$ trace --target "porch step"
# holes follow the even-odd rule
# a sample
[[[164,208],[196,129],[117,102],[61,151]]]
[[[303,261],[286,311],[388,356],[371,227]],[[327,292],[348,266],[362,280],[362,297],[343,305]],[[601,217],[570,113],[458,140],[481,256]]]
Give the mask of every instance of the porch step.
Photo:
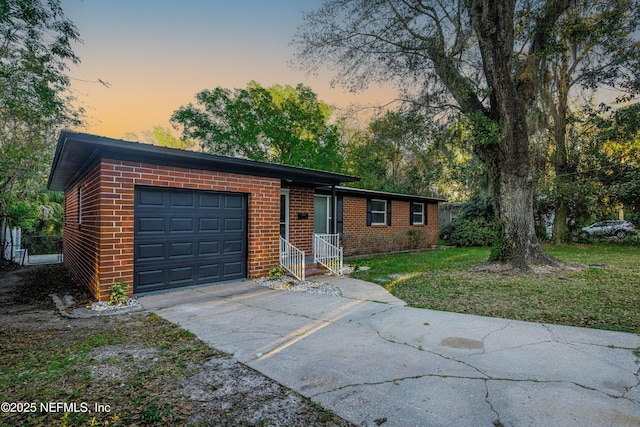
[[[308,277],[317,276],[327,274],[328,270],[324,267],[323,266],[316,263],[311,262],[307,262],[305,265],[305,276]]]

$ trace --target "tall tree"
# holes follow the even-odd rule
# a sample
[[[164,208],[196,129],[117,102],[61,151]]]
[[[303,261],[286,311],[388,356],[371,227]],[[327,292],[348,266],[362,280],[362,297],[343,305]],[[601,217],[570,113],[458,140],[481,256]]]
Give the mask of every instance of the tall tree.
[[[424,125],[421,117],[410,112],[396,111],[389,111],[382,116],[372,121],[365,132],[360,133],[359,138],[352,138],[346,149],[346,161],[349,172],[362,178],[355,186],[363,188],[404,193],[427,193],[425,188],[429,183],[425,181],[427,177],[422,171],[416,170],[416,166],[424,160],[418,150],[426,148]]]
[[[196,95],[197,105],[190,104],[175,111],[171,118],[173,125],[182,127],[184,138],[199,142],[203,149],[212,153],[240,157],[262,161],[269,161],[296,166],[328,170],[340,170],[342,159],[339,148],[340,138],[338,127],[330,122],[332,111],[328,105],[318,99],[316,94],[308,87],[300,84],[295,87],[276,85],[265,89],[253,80],[243,89],[232,90],[220,87],[210,90],[204,90]]]
[[[59,0],[2,0],[0,4],[0,213],[3,219],[10,219],[10,206],[29,192],[38,193],[53,153],[54,133],[62,126],[78,122],[80,112],[73,108],[68,90],[69,86],[68,65],[80,61],[70,48],[73,42],[79,41],[78,33],[72,22],[66,19]]]
[[[590,91],[603,86],[623,89],[629,94],[640,92],[640,41],[635,33],[640,23],[640,3],[628,0],[582,0],[573,2],[560,19],[552,50],[544,57],[543,65],[546,72],[539,87],[543,117],[548,118],[542,124],[549,130],[553,144],[552,166],[555,174],[555,209],[553,233],[553,240],[558,243],[569,241],[571,236],[568,227],[571,213],[569,208],[574,185],[573,178],[577,170],[579,161],[579,151],[568,135],[572,114],[570,110],[571,93],[586,89]]]
[[[598,167],[592,169],[590,174],[598,179],[607,190],[607,195],[610,203],[624,205],[625,212],[634,214],[635,222],[640,215],[640,103],[636,103],[610,113],[606,116],[594,117],[595,130],[591,136],[595,141],[596,152]]]
[[[419,89],[418,102],[444,116],[447,111],[458,111],[466,117],[472,127],[475,140],[474,151],[487,166],[492,181],[494,209],[501,227],[497,244],[491,258],[506,261],[516,268],[527,269],[530,264],[558,264],[542,248],[535,234],[533,208],[533,185],[527,113],[535,101],[542,62],[554,47],[560,19],[573,3],[569,0],[541,0],[537,1],[493,0],[408,1],[402,0],[327,0],[320,9],[307,15],[294,40],[303,66],[316,69],[331,59],[338,71],[335,79],[353,89],[363,88],[372,81],[397,81],[406,86]],[[521,26],[516,21],[525,9],[529,19]]]

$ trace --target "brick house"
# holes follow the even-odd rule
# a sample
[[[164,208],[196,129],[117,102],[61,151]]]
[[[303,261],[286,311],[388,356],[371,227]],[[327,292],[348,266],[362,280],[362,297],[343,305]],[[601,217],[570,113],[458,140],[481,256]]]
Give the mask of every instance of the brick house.
[[[437,199],[354,189],[340,186],[341,183],[358,181],[356,177],[340,174],[154,146],[65,131],[59,138],[48,183],[49,190],[65,192],[63,249],[65,263],[78,282],[86,285],[98,300],[108,300],[112,284],[122,281],[133,285],[130,292],[135,294],[266,275],[279,262],[280,236],[306,253],[311,253],[313,233],[341,232],[345,254],[361,254],[427,247],[437,244],[438,232]]]

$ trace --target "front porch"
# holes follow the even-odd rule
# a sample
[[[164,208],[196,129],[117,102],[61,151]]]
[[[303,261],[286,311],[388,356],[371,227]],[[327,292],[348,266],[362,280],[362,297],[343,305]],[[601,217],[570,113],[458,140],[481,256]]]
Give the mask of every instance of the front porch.
[[[312,256],[308,256],[305,252],[297,248],[280,235],[280,248],[279,255],[280,265],[287,271],[296,278],[304,281],[307,277],[329,273],[339,275],[343,275],[343,249],[339,246],[339,234],[320,234],[314,233],[313,238],[313,245]]]
[[[335,233],[336,225],[334,221],[336,205],[332,201],[331,196],[315,194],[315,188],[290,185],[281,189],[280,202],[280,245],[279,256],[280,264],[291,274],[302,281],[307,276],[331,272],[335,274],[341,274],[342,268],[342,252],[339,235]]]

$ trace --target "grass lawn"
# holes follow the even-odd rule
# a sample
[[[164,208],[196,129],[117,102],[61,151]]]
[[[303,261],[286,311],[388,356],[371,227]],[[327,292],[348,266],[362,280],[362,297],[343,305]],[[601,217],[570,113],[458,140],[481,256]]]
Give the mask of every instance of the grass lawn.
[[[590,265],[585,271],[545,274],[514,275],[471,271],[471,267],[486,261],[489,254],[489,248],[458,248],[406,254],[383,255],[351,262],[357,267],[368,266],[369,270],[357,270],[351,276],[380,284],[394,295],[415,307],[529,321],[640,333],[640,247],[608,244],[594,245],[550,246],[546,248],[549,253],[563,261]]]

